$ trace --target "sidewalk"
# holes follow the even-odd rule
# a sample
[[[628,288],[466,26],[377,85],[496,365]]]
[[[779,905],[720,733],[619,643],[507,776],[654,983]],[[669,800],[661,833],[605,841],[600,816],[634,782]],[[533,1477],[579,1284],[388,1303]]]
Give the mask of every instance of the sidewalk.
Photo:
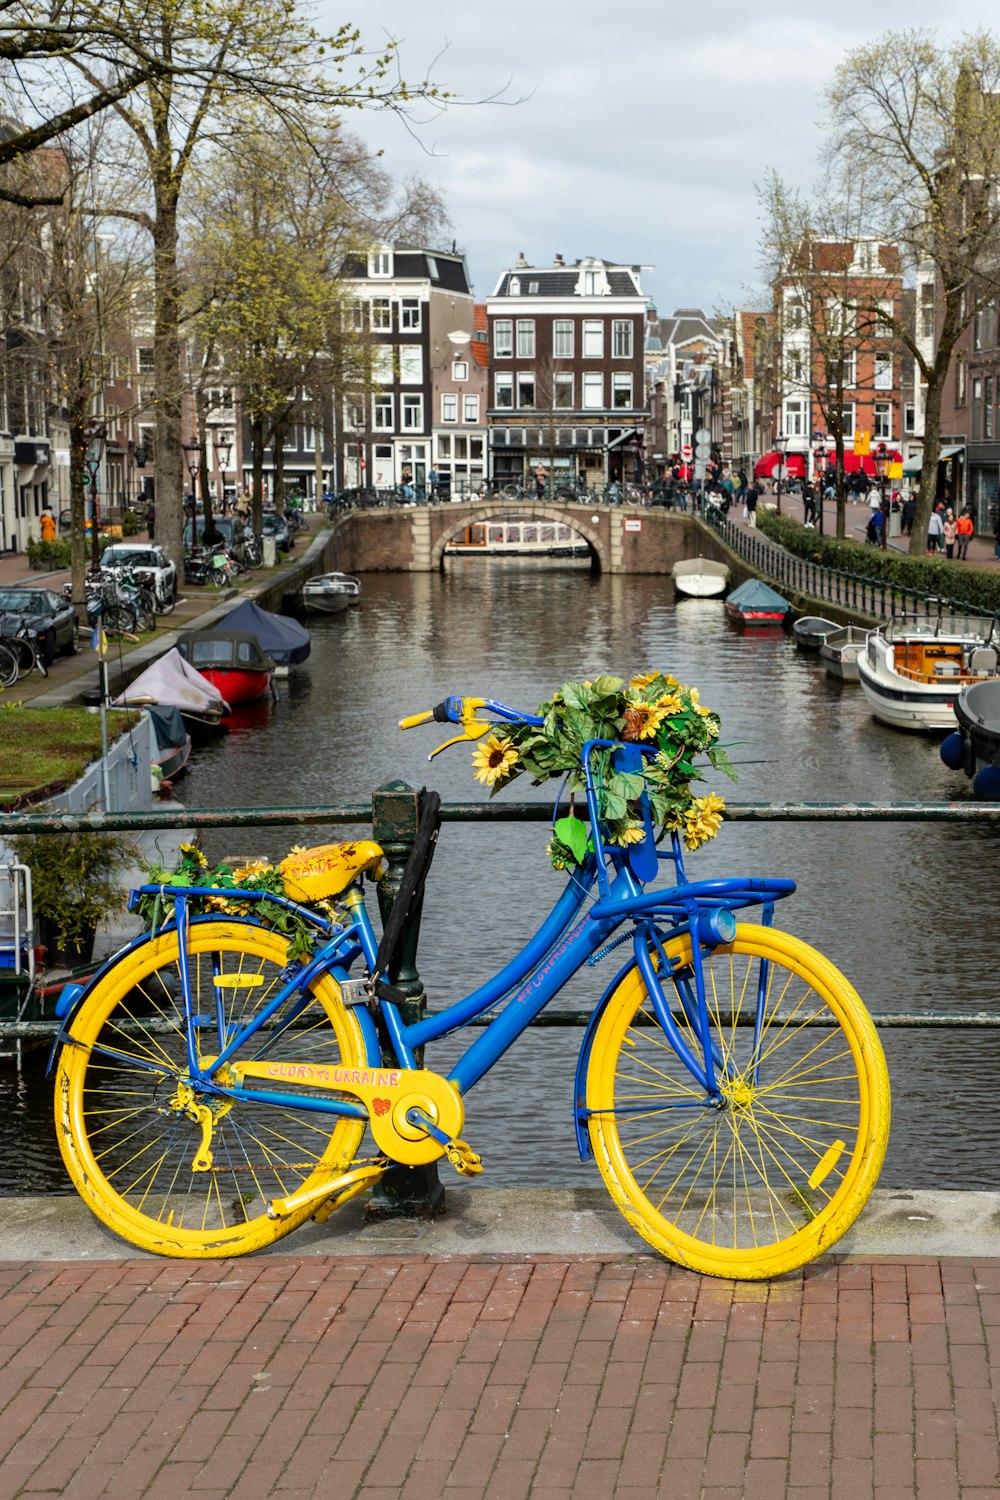
[[[970,540],[967,563],[957,560],[948,561],[941,552],[936,559],[955,569],[956,575],[967,566],[1000,568],[993,541],[989,537],[975,536]],[[852,504],[848,499],[845,509],[845,533],[848,540],[865,542],[865,531],[872,511],[867,500]],[[801,523],[804,518],[801,494],[788,494],[783,490],[781,498],[781,513]],[[828,537],[836,537],[836,502],[825,501],[823,508],[824,533]],[[748,529],[748,523],[743,521],[741,507],[735,503],[730,509],[728,519],[744,529]],[[890,537],[888,543],[890,549],[905,552],[909,550],[909,537]],[[768,486],[759,505],[775,506],[776,498]],[[915,556],[927,556],[923,544],[916,552]]]
[[[308,1257],[285,1253],[232,1262],[8,1262],[1,1265],[0,1496],[169,1500],[280,1497],[290,1500],[658,1500],[995,1500],[1000,1493],[997,1377],[1000,1360],[1000,1262],[963,1259],[826,1260],[768,1285],[704,1279],[644,1254],[482,1254],[471,1248],[463,1254]]]

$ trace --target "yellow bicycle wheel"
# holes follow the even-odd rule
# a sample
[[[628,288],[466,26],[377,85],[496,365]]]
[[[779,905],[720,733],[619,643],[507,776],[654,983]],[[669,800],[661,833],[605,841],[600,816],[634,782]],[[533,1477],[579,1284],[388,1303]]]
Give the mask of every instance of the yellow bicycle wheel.
[[[888,1073],[876,1030],[857,993],[837,969],[807,944],[769,928],[740,923],[734,942],[704,955],[706,1001],[721,1101],[712,1102],[674,1051],[658,1023],[638,969],[632,968],[615,989],[596,1031],[588,1066],[586,1097],[591,1141],[598,1166],[616,1204],[638,1233],[668,1258],[698,1272],[742,1279],[765,1279],[799,1267],[830,1247],[856,1219],[875,1185],[886,1150],[890,1114]],[[694,995],[690,938],[669,943],[665,952],[678,966],[663,987],[672,1011],[696,1058],[702,1053],[676,985]],[[763,1008],[756,1049],[754,1019],[759,997]]]
[[[57,1133],[65,1165],[79,1193],[102,1222],[133,1245],[161,1255],[204,1258],[241,1255],[273,1242],[304,1221],[315,1208],[305,1208],[276,1221],[267,1216],[268,1203],[346,1172],[364,1136],[365,1122],[254,1100],[229,1101],[198,1093],[186,1084],[187,1064],[177,933],[167,932],[128,952],[109,970],[80,1008],[60,1056],[55,1095]],[[218,1054],[222,1034],[228,1039],[260,1014],[284,982],[288,940],[248,921],[216,920],[191,924],[188,942],[188,963],[202,1061]],[[267,1060],[355,1067],[363,1064],[362,1038],[354,1014],[342,1004],[337,984],[326,976],[313,984],[301,1013],[287,1026],[272,1018],[249,1042],[234,1061]],[[206,1144],[212,1165],[203,1167]]]

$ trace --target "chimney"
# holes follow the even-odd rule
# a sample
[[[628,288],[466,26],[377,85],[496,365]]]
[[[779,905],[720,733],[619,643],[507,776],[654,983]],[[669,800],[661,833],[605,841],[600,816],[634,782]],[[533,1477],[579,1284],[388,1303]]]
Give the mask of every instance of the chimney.
[[[562,254],[556,253],[554,257],[554,262],[557,267],[564,267],[565,262]]]
[[[520,251],[518,257],[516,268],[518,269],[527,268],[527,263],[523,251]]]

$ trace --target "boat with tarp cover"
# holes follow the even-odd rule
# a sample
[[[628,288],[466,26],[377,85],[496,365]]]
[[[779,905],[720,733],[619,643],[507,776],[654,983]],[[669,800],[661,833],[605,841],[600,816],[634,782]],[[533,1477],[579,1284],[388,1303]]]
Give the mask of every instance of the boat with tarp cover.
[[[791,611],[791,604],[761,580],[749,579],[731,592],[725,600],[726,614],[733,623],[745,627],[783,627]]]

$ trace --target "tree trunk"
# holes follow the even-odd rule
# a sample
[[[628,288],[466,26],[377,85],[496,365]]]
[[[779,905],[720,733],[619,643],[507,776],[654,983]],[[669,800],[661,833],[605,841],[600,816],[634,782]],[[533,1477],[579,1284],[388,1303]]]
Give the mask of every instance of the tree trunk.
[[[251,490],[253,529],[259,538],[262,534],[263,498],[263,466],[265,439],[263,417],[258,413],[253,413],[249,418],[251,445],[252,481]]]
[[[86,482],[85,457],[87,445],[86,424],[89,392],[82,401],[74,400],[70,421],[70,490],[72,595],[74,604],[80,613],[80,625],[87,624],[85,582],[87,567],[87,555],[85,530],[86,514],[85,486]]]
[[[199,456],[199,476],[204,514],[204,532],[210,532],[214,529],[212,502],[208,473],[208,432],[206,423],[207,413],[207,404],[203,386],[199,384],[195,392],[195,401],[197,432],[197,438],[201,445]]]
[[[936,358],[926,388],[923,453],[918,496],[908,547],[909,554],[921,554],[926,550],[930,516],[936,499],[937,468],[940,451],[941,409],[944,379],[947,363],[941,364],[940,358]]]
[[[182,455],[181,341],[179,327],[179,272],[177,258],[177,228],[176,195],[158,189],[153,231],[154,253],[154,352],[156,391],[156,522],[157,540],[176,564],[179,576],[182,570],[184,525]]]

